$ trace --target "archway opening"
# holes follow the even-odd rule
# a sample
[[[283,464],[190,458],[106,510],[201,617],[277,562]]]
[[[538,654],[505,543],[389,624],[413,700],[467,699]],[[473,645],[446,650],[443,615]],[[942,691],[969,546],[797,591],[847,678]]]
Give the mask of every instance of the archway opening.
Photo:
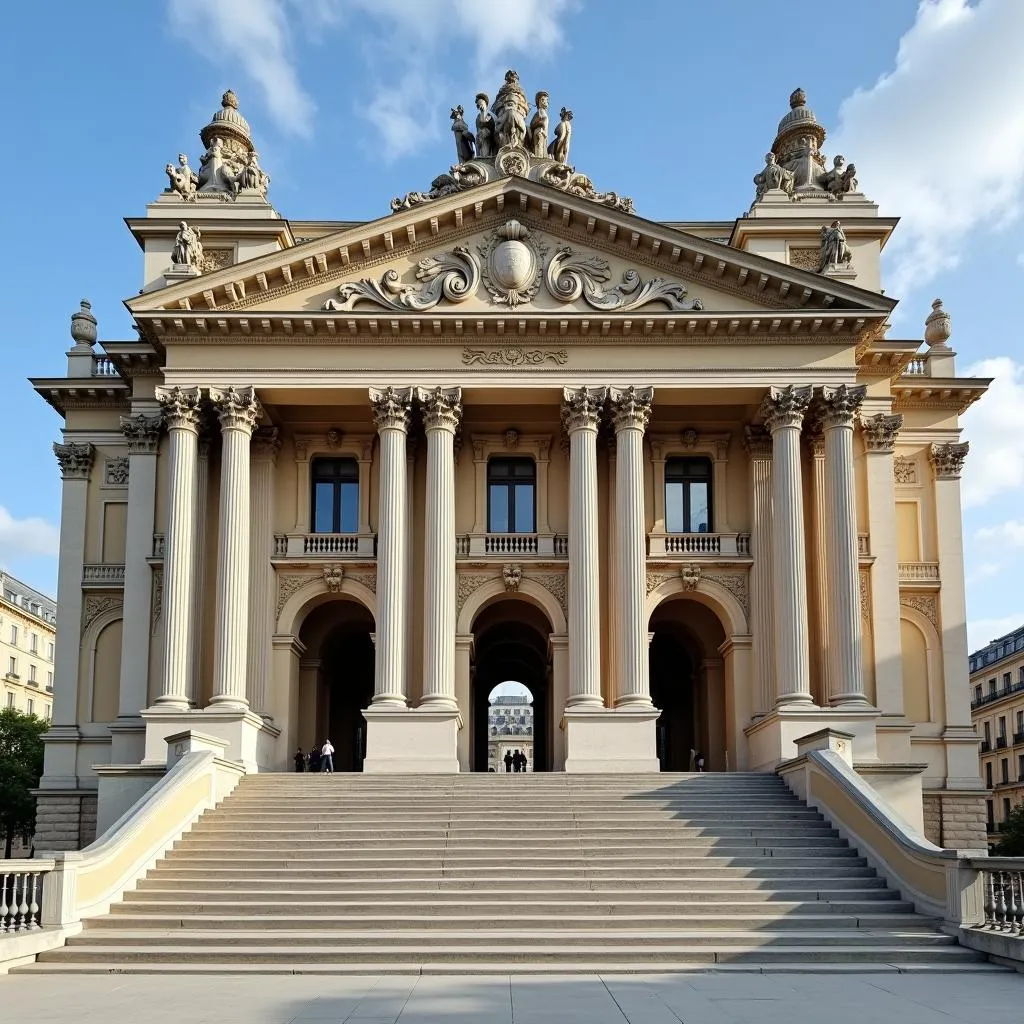
[[[726,700],[723,661],[718,651],[725,639],[724,629],[715,614],[703,604],[683,598],[665,600],[652,614],[649,629],[653,634],[649,652],[651,700],[661,711],[656,727],[657,753],[662,772],[684,772],[696,770],[696,757],[703,755],[707,771],[727,771],[726,730]]]
[[[515,680],[506,680],[495,687],[488,696],[488,771],[500,773],[531,771],[536,771],[534,755],[534,696],[528,687]]]
[[[527,719],[532,719],[531,755],[527,755],[527,771],[549,771],[553,757],[551,669],[548,644],[551,628],[544,613],[525,600],[513,598],[499,601],[483,609],[474,623],[475,667],[470,694],[472,733],[470,760],[474,771],[504,771],[504,747],[511,738],[513,749],[523,749],[515,740],[521,738],[524,746],[528,740],[525,733],[515,734],[513,730],[527,727]],[[504,722],[498,723],[491,698],[507,691],[508,697],[517,696],[519,700],[506,705],[501,713]],[[500,759],[492,763],[491,754],[501,747]],[[514,682],[516,687],[502,685]]]
[[[366,724],[362,713],[372,700],[374,685],[374,621],[369,611],[355,600],[341,598],[319,605],[308,615],[301,628],[299,638],[306,648],[300,667],[299,722],[299,743],[306,752],[329,737],[334,748],[334,771],[361,771],[366,749]]]

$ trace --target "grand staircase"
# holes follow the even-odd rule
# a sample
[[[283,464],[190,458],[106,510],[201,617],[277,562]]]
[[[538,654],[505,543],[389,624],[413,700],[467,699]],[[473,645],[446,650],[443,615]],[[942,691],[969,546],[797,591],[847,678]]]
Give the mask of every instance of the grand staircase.
[[[246,777],[220,806],[207,814],[109,915],[88,921],[83,932],[22,970],[37,972],[314,972],[335,973],[646,972],[709,968],[797,970],[892,967],[952,971],[993,969],[902,901],[817,813],[796,799],[778,778],[765,774],[618,776],[495,774],[450,776],[260,775]]]

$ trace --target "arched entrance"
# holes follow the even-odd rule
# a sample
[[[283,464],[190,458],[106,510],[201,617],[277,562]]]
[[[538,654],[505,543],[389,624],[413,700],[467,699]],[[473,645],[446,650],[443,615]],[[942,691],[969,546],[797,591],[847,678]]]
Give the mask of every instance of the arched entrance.
[[[726,771],[726,698],[723,660],[718,652],[725,639],[724,629],[716,615],[706,605],[681,597],[667,599],[653,611],[649,628],[653,635],[650,646],[650,682],[652,703],[663,711],[656,725],[657,753],[662,771],[681,772],[693,770],[691,751],[704,754],[707,771]]]
[[[340,598],[320,605],[311,611],[302,625],[298,638],[307,648],[300,664],[299,721],[299,742],[307,752],[313,744],[320,745],[327,736],[335,747],[334,766],[336,771],[361,771],[366,748],[366,724],[361,712],[370,704],[374,689],[374,648],[372,638],[374,623],[371,613],[355,600]]]
[[[488,747],[490,739],[488,721],[489,694],[497,685],[510,680],[518,681],[532,696],[533,720],[533,759],[530,769],[534,771],[550,771],[553,757],[551,668],[548,643],[551,627],[543,612],[525,600],[510,598],[489,605],[480,612],[473,625],[475,645],[475,668],[470,691],[470,719],[472,731],[470,762],[474,771],[488,772]]]

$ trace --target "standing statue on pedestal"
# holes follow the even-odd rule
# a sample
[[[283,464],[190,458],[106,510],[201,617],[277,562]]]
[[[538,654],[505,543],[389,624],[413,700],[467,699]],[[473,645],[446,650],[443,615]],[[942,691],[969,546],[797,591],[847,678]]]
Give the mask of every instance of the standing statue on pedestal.
[[[538,159],[545,159],[547,155],[549,122],[549,96],[546,91],[537,92],[535,99],[536,111],[530,123],[527,147],[532,156]]]
[[[201,159],[201,168],[198,176],[199,192],[229,192],[233,191],[231,171],[223,151],[223,143],[220,137],[214,137],[207,151]]]
[[[451,109],[450,117],[452,121],[451,129],[455,138],[457,157],[457,164],[467,163],[474,158],[475,139],[464,119],[464,109],[461,104]]]
[[[476,120],[476,141],[477,157],[482,158],[493,158],[496,153],[496,124],[494,116],[488,109],[489,97],[486,93],[478,93],[475,99],[478,114]]]
[[[756,188],[756,200],[762,199],[767,191],[775,189],[781,189],[791,196],[795,185],[795,179],[793,173],[779,165],[774,152],[770,152],[765,155],[765,168],[753,177]]]
[[[201,241],[201,232],[196,228],[189,226],[186,221],[181,221],[175,238],[171,256],[172,263],[177,266],[188,266],[199,272],[203,258],[203,247]]]
[[[846,235],[839,221],[835,219],[830,226],[823,225],[821,229],[820,258],[818,273],[824,273],[831,269],[848,269],[852,261],[852,253],[848,247]]]
[[[517,72],[510,70],[505,73],[505,80],[497,95],[492,108],[495,116],[497,141],[500,147],[523,147],[527,132],[526,118],[529,111],[529,104],[520,84]]]
[[[822,180],[823,187],[837,199],[842,199],[844,195],[857,189],[856,170],[855,164],[851,163],[844,169],[845,158],[841,155],[837,155],[833,161],[833,168],[825,174]]]
[[[168,163],[165,168],[169,181],[170,189],[178,194],[185,202],[195,202],[198,185],[198,177],[188,164],[187,154],[178,154],[178,168]]]
[[[560,110],[560,120],[555,129],[554,138],[548,147],[548,153],[558,164],[567,164],[568,160],[572,129],[571,122],[573,118],[573,111],[564,107]]]

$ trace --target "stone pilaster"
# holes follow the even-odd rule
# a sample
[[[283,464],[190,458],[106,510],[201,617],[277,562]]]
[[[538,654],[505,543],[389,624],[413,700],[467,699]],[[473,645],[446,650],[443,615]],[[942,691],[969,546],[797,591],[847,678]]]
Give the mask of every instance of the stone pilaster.
[[[246,693],[247,631],[249,626],[250,536],[250,449],[252,435],[261,410],[253,387],[231,388],[224,390],[210,388],[210,397],[217,411],[222,433],[219,516],[217,597],[212,706],[241,710],[249,708]]]
[[[443,709],[455,709],[455,595],[456,587],[454,501],[454,438],[462,415],[461,388],[436,388],[430,389],[417,388],[417,399],[421,406],[427,442],[427,475],[425,509],[424,596],[424,616],[425,620],[422,706]]]
[[[273,627],[273,592],[274,574],[270,559],[273,551],[273,526],[274,470],[281,445],[278,428],[260,426],[254,433],[250,449],[250,528],[249,577],[250,595],[247,658],[247,695],[250,707],[265,718],[270,718],[268,701]]]
[[[150,651],[153,572],[148,560],[152,552],[155,513],[157,457],[162,416],[140,414],[121,418],[120,425],[128,443],[129,459],[128,500],[126,532],[122,643],[119,688],[118,719],[112,725],[112,763],[138,763],[143,756],[145,725],[139,714],[148,704],[148,686]]]
[[[776,692],[776,707],[813,707],[810,693],[806,574],[804,546],[804,523],[800,449],[801,424],[811,398],[811,387],[789,386],[781,388],[772,387],[761,408],[761,414],[772,437],[774,641]]]
[[[412,399],[412,388],[398,389],[390,387],[383,389],[370,389],[369,396],[380,441],[380,477],[378,507],[377,600],[378,610],[376,629],[375,686],[373,704],[385,707],[405,707],[407,702],[406,683],[407,634],[406,543],[408,507],[406,449]]]
[[[884,715],[900,716],[904,713],[900,621],[897,536],[893,520],[895,501],[893,462],[897,435],[903,424],[902,415],[879,414],[860,419],[866,451],[866,475],[869,531],[873,561],[870,574],[870,588],[874,650],[875,702]]]
[[[570,443],[569,528],[569,667],[570,681],[567,707],[602,707],[600,664],[601,637],[600,632],[596,444],[599,418],[607,396],[607,388],[567,388],[563,392],[562,418]]]
[[[821,388],[817,409],[825,437],[826,503],[828,530],[826,537],[826,553],[830,577],[828,592],[829,597],[830,703],[837,706],[853,705],[865,706],[869,703],[864,692],[856,508],[853,457],[853,420],[865,398],[866,386],[841,386]]]
[[[619,577],[617,582],[619,620],[617,624],[618,645],[615,706],[651,708],[646,611],[646,546],[644,510],[643,437],[650,418],[654,392],[652,387],[640,388],[631,386],[622,389],[611,388],[609,394],[612,419],[616,436],[616,520],[614,526]]]
[[[772,522],[772,439],[763,426],[750,424],[745,427],[744,443],[750,462],[749,467],[752,565],[750,572],[752,649],[756,684],[754,698],[755,714],[764,715],[774,707],[774,650]]]
[[[188,704],[192,640],[193,560],[195,525],[195,492],[198,432],[200,421],[200,393],[198,388],[158,387],[155,393],[162,409],[169,436],[168,511],[165,539],[163,598],[165,622],[165,637],[161,693],[153,703],[158,706],[174,710],[187,710]]]

